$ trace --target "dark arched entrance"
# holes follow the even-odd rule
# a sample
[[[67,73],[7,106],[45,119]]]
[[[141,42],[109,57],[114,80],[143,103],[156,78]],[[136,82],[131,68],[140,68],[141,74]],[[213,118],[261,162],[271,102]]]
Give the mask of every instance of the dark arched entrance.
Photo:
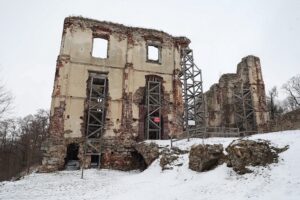
[[[79,145],[75,143],[72,143],[67,146],[67,154],[65,160],[65,169],[70,170],[75,170],[80,168],[78,156],[79,149]]]

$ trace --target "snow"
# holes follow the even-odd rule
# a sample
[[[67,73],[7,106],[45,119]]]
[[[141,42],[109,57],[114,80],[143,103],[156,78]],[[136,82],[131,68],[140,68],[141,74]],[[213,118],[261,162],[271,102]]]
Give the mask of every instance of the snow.
[[[279,163],[273,164],[267,167],[251,167],[254,173],[243,175],[238,175],[224,164],[211,171],[199,173],[188,169],[188,154],[181,155],[177,162],[183,162],[182,166],[175,166],[173,170],[168,170],[162,171],[158,160],[154,161],[148,169],[142,172],[137,171],[125,172],[110,170],[100,170],[92,169],[84,171],[84,179],[80,179],[81,171],[63,171],[45,174],[34,173],[27,176],[21,180],[13,182],[0,182],[0,200],[18,200],[22,199],[39,200],[70,200],[98,199],[109,200],[132,200],[136,199],[151,200],[156,200],[160,199],[169,200],[197,200],[201,199],[206,200],[259,199],[266,200],[270,199],[275,200],[300,200],[300,162],[299,158],[300,146],[300,130],[255,135],[250,137],[250,139],[267,139],[271,141],[273,145],[280,147],[291,145],[288,150],[280,154]],[[194,144],[202,143],[202,139],[191,139],[191,141],[182,140],[173,144],[182,149],[188,149]],[[217,144],[221,143],[225,147],[232,142],[233,138],[210,138],[204,140],[205,144]],[[170,145],[170,141],[155,141],[162,146]]]

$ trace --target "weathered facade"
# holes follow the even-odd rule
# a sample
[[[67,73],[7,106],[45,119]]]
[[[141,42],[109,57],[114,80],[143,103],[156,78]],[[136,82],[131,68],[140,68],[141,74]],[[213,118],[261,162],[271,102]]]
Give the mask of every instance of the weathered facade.
[[[204,123],[209,127],[237,127],[242,131],[256,132],[266,130],[269,118],[266,106],[266,99],[259,58],[252,56],[245,57],[238,65],[237,74],[225,74],[220,78],[219,83],[214,85],[204,95],[203,101],[202,88],[202,77],[199,81],[192,78],[201,77],[201,69],[195,68],[192,51],[188,47],[190,40],[184,37],[174,37],[164,32],[151,29],[129,27],[119,24],[104,22],[78,17],[67,17],[64,23],[60,52],[57,61],[51,107],[50,128],[50,137],[43,145],[44,157],[40,171],[48,172],[63,169],[69,161],[77,160],[84,167],[98,167],[128,170],[144,167],[145,163],[141,156],[134,148],[136,142],[146,139],[166,139],[183,135],[183,126],[198,115],[196,127],[202,127]],[[187,98],[183,98],[182,88],[184,93]],[[183,123],[183,115],[187,122]],[[104,43],[97,43],[100,39]],[[188,116],[189,113],[196,116]]]
[[[236,73],[222,75],[218,84],[214,84],[205,94],[207,118],[207,125],[210,127],[236,127],[240,128],[240,131],[248,131],[250,132],[263,131],[267,130],[268,126],[269,117],[266,104],[265,88],[262,76],[261,67],[259,58],[254,56],[247,56],[238,64]]]
[[[64,22],[60,52],[57,61],[51,107],[50,138],[44,145],[44,157],[41,171],[53,171],[63,168],[68,158],[77,157],[86,167],[90,166],[94,159],[92,154],[83,159],[84,146],[87,135],[93,135],[95,131],[97,135],[89,139],[98,138],[98,143],[93,145],[96,149],[100,149],[101,167],[126,170],[138,168],[138,157],[132,148],[135,142],[144,139],[165,139],[182,133],[182,119],[183,107],[181,85],[178,75],[180,68],[180,51],[189,45],[190,41],[184,37],[174,37],[164,32],[150,29],[127,27],[123,25],[76,17],[67,17]],[[95,38],[107,41],[106,57],[100,58],[93,55]],[[161,106],[153,111],[148,109],[146,105],[157,100]],[[150,47],[156,49],[157,59],[150,58]],[[160,127],[159,132],[151,132],[156,123]],[[147,114],[153,117],[152,122],[146,122]],[[68,149],[72,145],[76,150]],[[153,97],[147,97],[152,92]],[[149,87],[155,87],[152,91]],[[151,86],[152,82],[157,85]],[[96,126],[100,127],[98,132]],[[67,155],[74,153],[78,155]],[[149,130],[145,130],[148,125]],[[92,110],[94,105],[96,109]]]

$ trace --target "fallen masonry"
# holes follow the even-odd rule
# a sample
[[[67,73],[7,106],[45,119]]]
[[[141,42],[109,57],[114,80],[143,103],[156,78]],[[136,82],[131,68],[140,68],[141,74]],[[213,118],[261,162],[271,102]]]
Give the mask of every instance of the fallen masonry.
[[[227,153],[226,156],[223,152],[223,146],[219,144],[220,145],[204,145],[200,144],[192,147],[189,156],[189,168],[195,171],[201,172],[206,171],[212,169],[221,164],[226,163],[228,167],[232,167],[234,171],[239,174],[243,174],[253,172],[246,166],[266,166],[269,164],[278,162],[279,153],[288,150],[288,145],[282,148],[278,148],[271,145],[269,141],[264,140],[260,140],[256,141],[252,140],[240,139],[242,140],[235,140],[225,149]]]
[[[234,171],[235,171],[239,174],[243,174],[247,173],[252,172],[247,166],[265,166],[272,163],[277,163],[279,155],[278,154],[288,149],[288,145],[282,148],[278,148],[270,145],[270,142],[265,140],[260,140],[256,141],[250,140],[245,140],[235,140],[226,148],[226,152],[228,153],[226,161],[228,167],[232,167]]]
[[[173,169],[173,166],[182,166],[183,164],[182,162],[178,163],[175,163],[175,161],[177,161],[180,155],[186,154],[189,152],[186,150],[181,150],[180,148],[172,147],[171,149],[169,148],[165,148],[161,151],[160,155],[161,153],[160,161],[160,165],[163,171],[164,170],[169,169]]]
[[[143,142],[136,144],[134,147],[140,155],[142,155],[143,158],[147,166],[148,166],[155,160],[159,157],[159,146],[155,143],[148,143]]]
[[[199,145],[192,146],[189,155],[189,168],[192,170],[200,172],[207,171],[212,169],[221,164],[224,159],[225,155],[223,153],[223,145],[219,144],[210,145],[206,144],[206,145],[199,144]]]
[[[192,171],[202,172],[211,170],[224,163],[229,167],[231,167],[236,173],[241,174],[249,173],[253,172],[247,167],[252,166],[266,166],[273,163],[277,163],[279,158],[279,154],[289,149],[289,146],[279,148],[271,145],[269,141],[265,140],[256,140],[238,139],[231,143],[224,149],[222,144],[202,144],[194,145],[188,150],[182,150],[177,147],[170,148],[166,146],[159,146],[158,144],[154,143],[141,142],[135,146],[139,153],[146,162],[148,167],[158,158],[162,170],[170,170],[177,166],[183,166],[179,159],[181,155],[188,154],[189,160],[188,166]]]
[[[159,158],[160,167],[161,165],[162,170],[171,169],[173,169],[174,163],[179,157],[179,155],[187,154],[190,151],[184,150],[179,149],[181,148],[173,147],[172,148],[166,147],[161,147],[157,144],[153,142],[150,143],[146,142],[139,142],[141,143],[137,143],[134,147],[136,150],[141,156],[145,162],[146,163],[146,167],[149,167],[152,163],[154,161]],[[178,166],[182,165],[182,163],[177,163],[176,166]]]

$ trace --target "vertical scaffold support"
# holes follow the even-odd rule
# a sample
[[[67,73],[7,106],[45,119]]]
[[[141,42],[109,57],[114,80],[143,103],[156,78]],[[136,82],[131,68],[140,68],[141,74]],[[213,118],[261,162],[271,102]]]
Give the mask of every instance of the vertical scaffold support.
[[[90,73],[88,84],[88,102],[87,121],[85,141],[84,148],[84,162],[86,157],[86,156],[91,155],[91,166],[100,168],[101,150],[101,137],[104,132],[105,119],[106,111],[107,87],[108,86],[107,75],[105,74],[94,73]],[[84,163],[82,165],[82,170],[84,167]]]
[[[182,90],[184,101],[184,119],[183,126],[184,124],[184,129],[187,133],[187,137],[189,138],[192,130],[196,130],[201,128],[205,128],[205,109],[203,92],[202,73],[199,67],[195,66],[193,55],[193,51],[188,48],[184,48],[181,52],[181,69],[180,78],[182,85]]]
[[[252,98],[251,94],[250,87],[246,87],[244,83],[242,83],[241,86],[240,91],[237,91],[234,95],[234,105],[235,119],[237,127],[238,128],[243,132],[244,131],[246,132],[255,130],[254,109],[252,103]]]
[[[161,95],[161,82],[154,79],[152,80],[148,80],[147,84],[146,97],[146,107],[147,111],[145,133],[145,138],[148,139],[161,139],[162,129],[161,104],[162,100]]]

